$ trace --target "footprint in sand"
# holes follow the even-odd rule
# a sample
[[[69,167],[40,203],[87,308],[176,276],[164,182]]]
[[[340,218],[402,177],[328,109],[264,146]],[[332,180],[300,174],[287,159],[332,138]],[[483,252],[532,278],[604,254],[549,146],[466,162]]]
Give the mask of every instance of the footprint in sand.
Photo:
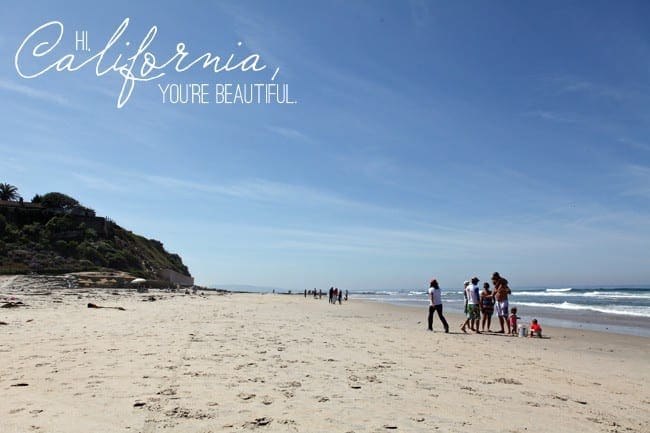
[[[505,378],[498,378],[494,381],[498,383],[509,384],[517,385],[521,385],[523,384],[519,381],[515,379]]]
[[[253,421],[249,421],[243,424],[242,427],[249,429],[254,429],[258,427],[265,426],[271,423],[272,422],[272,418],[266,417],[260,417],[262,418],[257,418]]]

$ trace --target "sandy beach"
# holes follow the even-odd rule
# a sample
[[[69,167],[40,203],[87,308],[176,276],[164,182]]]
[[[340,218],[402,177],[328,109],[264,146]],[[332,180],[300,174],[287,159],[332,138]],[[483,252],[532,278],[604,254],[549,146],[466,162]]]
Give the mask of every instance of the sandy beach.
[[[430,432],[650,432],[650,390],[645,386],[650,379],[650,342],[648,338],[544,327],[547,339],[538,340],[492,335],[462,334],[458,329],[461,317],[448,316],[453,331],[446,335],[436,320],[433,333],[425,331],[426,310],[352,300],[340,306],[308,297],[265,294],[189,295],[155,292],[142,294],[106,289],[12,289],[0,283],[2,304],[12,297],[27,305],[0,310],[0,347],[2,363],[0,370],[0,430],[4,432],[218,432],[258,430],[272,432]],[[87,308],[87,303],[121,308],[125,310]]]

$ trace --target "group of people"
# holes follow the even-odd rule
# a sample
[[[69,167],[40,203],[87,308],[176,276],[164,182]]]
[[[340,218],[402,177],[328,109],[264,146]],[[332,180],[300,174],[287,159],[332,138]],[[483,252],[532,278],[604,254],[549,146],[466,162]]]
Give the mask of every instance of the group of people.
[[[343,294],[343,290],[339,290],[339,289],[334,287],[330,287],[329,292],[329,303],[332,304],[336,304],[337,300],[338,300],[339,305],[342,304],[342,300],[348,301],[348,292],[349,291],[345,290],[345,295]]]
[[[483,283],[483,291],[479,291],[479,277],[474,277],[469,281],[464,281],[464,295],[466,320],[459,326],[462,332],[467,333],[467,328],[479,334],[486,331],[491,332],[491,321],[493,313],[496,309],[500,327],[497,333],[507,333],[511,335],[517,335],[518,324],[517,308],[509,309],[508,297],[511,293],[507,279],[501,277],[498,272],[494,272],[491,279],[494,290],[490,290],[490,283]],[[441,291],[437,279],[432,279],[428,290],[429,298],[428,330],[433,331],[433,315],[437,313],[446,333],[449,333],[449,326],[443,314],[442,299]],[[537,320],[533,319],[530,328],[530,336],[541,336],[542,329]]]
[[[329,303],[334,305],[338,301],[339,305],[341,305],[343,300],[348,301],[348,291],[347,289],[344,291],[334,287],[330,287],[329,292]],[[304,294],[305,299],[309,295],[316,299],[316,298],[321,299],[322,297],[322,289],[318,289],[314,288],[313,290],[309,290],[305,289]]]

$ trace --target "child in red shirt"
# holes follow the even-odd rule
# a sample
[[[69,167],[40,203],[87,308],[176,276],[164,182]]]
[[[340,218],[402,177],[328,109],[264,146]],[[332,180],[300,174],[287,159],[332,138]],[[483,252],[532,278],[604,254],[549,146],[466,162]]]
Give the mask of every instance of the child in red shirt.
[[[540,338],[542,337],[542,329],[540,325],[538,323],[537,319],[533,319],[531,324],[530,327],[530,337],[532,337],[536,336]]]

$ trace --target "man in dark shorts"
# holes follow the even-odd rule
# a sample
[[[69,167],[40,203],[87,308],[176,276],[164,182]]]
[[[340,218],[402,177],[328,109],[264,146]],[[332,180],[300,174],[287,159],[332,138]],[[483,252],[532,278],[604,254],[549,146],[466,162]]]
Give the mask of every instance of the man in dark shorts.
[[[482,317],[482,331],[485,331],[486,325],[488,332],[491,332],[491,318],[493,314],[494,308],[494,296],[490,289],[489,283],[485,282],[483,286],[483,290],[480,295],[480,301]]]

